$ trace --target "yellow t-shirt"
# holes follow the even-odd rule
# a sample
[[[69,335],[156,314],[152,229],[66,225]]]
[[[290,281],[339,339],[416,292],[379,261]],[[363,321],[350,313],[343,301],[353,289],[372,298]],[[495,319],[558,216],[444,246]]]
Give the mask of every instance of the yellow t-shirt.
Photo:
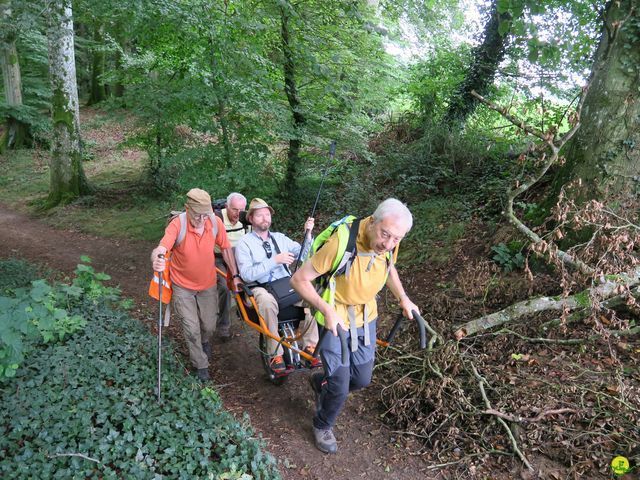
[[[376,319],[378,315],[376,299],[376,295],[384,286],[386,281],[388,264],[385,253],[371,257],[358,255],[352,265],[348,277],[342,274],[336,278],[335,310],[343,320],[346,326],[349,326],[347,306],[351,305],[355,306],[356,326],[360,327],[364,324],[363,313],[366,304],[368,312],[368,322]],[[311,257],[311,263],[315,270],[321,274],[329,272],[337,254],[339,244],[337,235],[332,235],[318,252]],[[372,217],[367,217],[360,222],[356,245],[358,253],[374,253],[368,243],[366,232],[372,221]],[[397,255],[397,247],[394,253],[394,262]],[[366,271],[372,259],[371,267]]]

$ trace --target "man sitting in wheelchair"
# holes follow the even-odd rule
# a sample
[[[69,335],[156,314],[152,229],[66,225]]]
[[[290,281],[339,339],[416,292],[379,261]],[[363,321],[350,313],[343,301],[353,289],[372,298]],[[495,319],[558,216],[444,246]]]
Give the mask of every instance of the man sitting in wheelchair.
[[[243,236],[236,245],[235,254],[240,276],[245,283],[251,287],[258,309],[258,313],[262,316],[272,334],[278,338],[278,314],[280,310],[291,305],[291,300],[281,299],[280,304],[274,296],[278,294],[280,284],[286,292],[291,291],[296,305],[301,305],[301,300],[289,286],[288,280],[291,276],[290,266],[300,254],[301,245],[281,233],[269,231],[272,222],[271,217],[275,210],[260,198],[255,198],[250,202],[247,218],[252,225],[253,231]],[[317,325],[309,310],[305,308],[305,318],[300,323],[299,327],[302,332],[302,342],[305,352],[312,354],[318,341],[318,332]],[[266,344],[269,355],[271,355],[270,366],[275,373],[282,373],[286,370],[282,346],[275,340],[268,338]],[[305,223],[305,231],[309,237],[314,225],[314,219],[309,217]],[[315,358],[311,365],[313,368],[321,363]],[[311,242],[305,242],[310,248]]]

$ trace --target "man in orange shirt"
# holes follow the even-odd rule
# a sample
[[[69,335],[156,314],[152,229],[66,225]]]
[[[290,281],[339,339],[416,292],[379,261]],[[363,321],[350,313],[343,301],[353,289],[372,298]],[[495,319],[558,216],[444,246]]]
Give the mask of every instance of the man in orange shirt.
[[[208,370],[211,353],[212,336],[216,326],[218,306],[217,280],[214,249],[216,245],[221,249],[222,256],[231,272],[236,288],[239,281],[235,259],[222,221],[214,215],[209,194],[203,190],[195,188],[187,192],[186,212],[173,219],[166,228],[164,236],[151,255],[154,270],[160,272],[165,268],[164,254],[172,250],[171,262],[172,300],[174,311],[180,316],[190,358],[200,380],[205,381],[209,380]],[[184,226],[181,220],[186,220]]]

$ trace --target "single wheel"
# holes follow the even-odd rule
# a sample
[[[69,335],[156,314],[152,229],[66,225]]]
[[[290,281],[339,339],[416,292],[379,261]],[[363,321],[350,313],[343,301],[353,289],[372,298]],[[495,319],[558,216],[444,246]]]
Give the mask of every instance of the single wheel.
[[[259,349],[263,366],[264,369],[271,383],[275,385],[279,386],[283,384],[287,378],[287,374],[278,374],[271,369],[270,362],[271,356],[267,352],[267,347],[266,336],[263,334],[259,334]]]

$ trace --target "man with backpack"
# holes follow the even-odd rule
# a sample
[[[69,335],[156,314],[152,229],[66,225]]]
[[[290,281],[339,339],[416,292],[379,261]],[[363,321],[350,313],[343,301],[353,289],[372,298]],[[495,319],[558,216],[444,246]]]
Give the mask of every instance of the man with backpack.
[[[224,208],[213,212],[222,220],[227,236],[233,250],[241,237],[251,231],[251,227],[244,217],[247,201],[243,195],[237,192],[233,192],[227,196]],[[230,325],[230,315],[231,293],[227,286],[225,277],[218,275],[218,317],[217,328],[218,334],[223,341],[227,341],[231,338]],[[216,265],[223,270],[227,271],[227,266],[221,256],[216,255]],[[216,246],[216,254],[220,253],[219,248]]]
[[[292,276],[291,285],[317,312],[315,319],[334,335],[326,335],[318,347],[325,372],[315,371],[309,378],[316,400],[316,411],[313,420],[314,443],[323,453],[334,453],[338,450],[333,428],[350,391],[366,387],[371,380],[375,357],[377,309],[376,296],[385,285],[398,300],[405,316],[412,319],[412,310],[419,312],[418,308],[409,298],[403,288],[394,264],[397,257],[398,245],[412,227],[412,215],[406,206],[396,199],[387,199],[381,203],[370,217],[359,219],[347,217],[320,234],[314,243],[315,254]],[[341,345],[337,335],[338,327],[345,331],[350,352],[346,363],[342,364]],[[321,280],[325,288],[321,297],[313,285]],[[328,230],[330,235],[322,236]]]
[[[154,271],[163,272],[166,266],[165,255],[170,251],[170,276],[172,284],[172,300],[173,308],[181,318],[184,337],[188,348],[190,359],[196,370],[198,378],[203,381],[209,381],[208,367],[211,354],[211,340],[216,327],[217,311],[217,297],[214,247],[219,245],[223,257],[234,278],[236,289],[239,282],[235,260],[226,232],[221,220],[214,215],[209,194],[203,190],[195,188],[188,192],[184,212],[173,218],[165,229],[165,233],[158,246],[152,252],[151,257]]]
[[[289,267],[300,253],[301,245],[281,233],[270,231],[273,208],[260,198],[253,198],[250,203],[247,218],[251,224],[253,231],[240,239],[235,250],[236,259],[241,278],[251,287],[260,314],[264,319],[269,329],[274,335],[278,337],[278,315],[280,308],[278,301],[267,289],[269,285],[281,279],[289,278],[291,274]],[[311,315],[307,314],[305,319],[300,324],[304,349],[308,353],[313,354],[318,338],[317,326]],[[277,374],[283,373],[286,367],[283,358],[282,346],[275,340],[267,338],[267,349],[271,356],[270,367]],[[313,218],[308,218],[305,224],[305,230],[310,237],[314,224]],[[317,360],[312,366],[319,365]]]

